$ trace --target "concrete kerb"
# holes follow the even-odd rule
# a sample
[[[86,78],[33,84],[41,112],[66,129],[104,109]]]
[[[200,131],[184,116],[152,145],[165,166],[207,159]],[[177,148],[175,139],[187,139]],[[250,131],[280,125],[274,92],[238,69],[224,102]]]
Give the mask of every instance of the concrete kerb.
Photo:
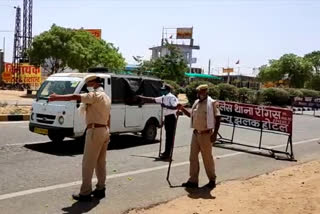
[[[17,115],[10,115],[0,114],[0,121],[26,121],[30,120],[30,116],[29,114]]]

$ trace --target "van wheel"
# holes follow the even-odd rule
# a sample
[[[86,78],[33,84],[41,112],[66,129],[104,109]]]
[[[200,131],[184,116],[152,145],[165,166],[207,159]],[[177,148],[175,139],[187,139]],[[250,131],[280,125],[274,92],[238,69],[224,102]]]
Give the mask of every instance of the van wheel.
[[[52,134],[48,134],[49,139],[54,143],[58,143],[62,142],[65,137],[62,135]]]
[[[153,142],[155,140],[157,133],[157,128],[155,123],[153,122],[148,122],[145,127],[143,131],[142,130],[142,135],[144,139],[148,142]]]

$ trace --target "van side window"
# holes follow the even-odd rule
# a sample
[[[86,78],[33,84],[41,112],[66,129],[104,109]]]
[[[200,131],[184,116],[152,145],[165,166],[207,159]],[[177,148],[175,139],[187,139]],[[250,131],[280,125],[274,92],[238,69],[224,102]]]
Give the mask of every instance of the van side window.
[[[140,78],[131,78],[119,77],[115,76],[111,78],[112,96],[112,103],[117,104],[138,105],[139,105],[140,101],[136,98],[137,93],[135,93],[139,90],[140,86],[141,80]]]
[[[88,85],[84,84],[80,91],[80,94],[87,93],[88,93],[87,86]],[[104,88],[105,84],[105,79],[103,78],[102,77],[103,81],[101,84],[101,87]]]
[[[156,97],[161,96],[160,89],[162,85],[162,81],[156,80],[145,79],[132,77],[133,78],[127,77],[120,77],[114,76],[111,78],[112,86],[112,103],[116,104],[139,105],[141,104],[141,100],[137,98],[136,94],[137,95],[142,95],[152,97]]]

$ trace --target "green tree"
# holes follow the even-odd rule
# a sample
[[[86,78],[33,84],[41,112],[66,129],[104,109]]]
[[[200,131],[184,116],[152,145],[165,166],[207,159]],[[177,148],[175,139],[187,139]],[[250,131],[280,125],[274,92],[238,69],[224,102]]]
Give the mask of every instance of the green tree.
[[[74,30],[53,25],[52,25],[51,29],[42,33],[34,38],[31,47],[28,52],[31,64],[38,66],[41,66],[51,74],[61,72],[67,68],[76,69],[84,73],[88,68],[92,67],[101,66],[106,67],[116,72],[122,69],[125,65],[124,58],[112,44],[96,38],[89,33],[82,30]]]
[[[313,74],[310,80],[311,81],[308,81],[307,85],[306,83],[307,88],[320,91],[320,74]]]
[[[308,61],[303,58],[293,54],[284,54],[280,59],[276,60],[270,60],[269,65],[265,65],[260,67],[260,71],[258,77],[261,82],[273,81],[277,81],[283,79],[288,79],[289,81],[290,87],[299,88],[304,88],[305,84],[310,78],[312,74],[312,64]]]
[[[258,79],[262,82],[267,82],[271,81],[272,82],[280,80],[284,78],[285,74],[280,71],[279,60],[269,60],[269,65],[264,65],[259,68],[260,71],[258,75]]]
[[[166,47],[168,50],[168,54],[151,61],[149,65],[144,67],[149,67],[153,75],[154,75],[162,79],[172,80],[178,82],[182,82],[184,78],[184,73],[188,71],[188,67],[187,64],[180,51],[177,47],[168,43],[167,42]]]
[[[320,51],[314,51],[310,53],[305,55],[304,58],[310,62],[311,62],[314,69],[315,73],[320,73]]]

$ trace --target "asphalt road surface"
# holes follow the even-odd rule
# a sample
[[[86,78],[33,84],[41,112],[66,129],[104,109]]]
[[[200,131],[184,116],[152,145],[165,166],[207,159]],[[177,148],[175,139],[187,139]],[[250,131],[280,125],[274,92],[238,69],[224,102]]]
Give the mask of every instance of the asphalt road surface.
[[[192,191],[179,187],[188,177],[188,161],[191,136],[190,121],[185,117],[179,117],[174,154],[174,158],[170,178],[173,188],[169,186],[166,180],[168,162],[164,162],[157,159],[159,146],[158,142],[148,144],[144,143],[140,136],[124,135],[113,137],[107,153],[107,197],[99,201],[95,200],[87,203],[80,203],[72,200],[71,193],[78,193],[81,182],[81,165],[83,145],[71,139],[67,139],[61,144],[51,144],[47,137],[28,132],[28,122],[0,122],[0,214],[23,213],[41,214],[48,213],[101,213],[114,214],[123,213],[132,208],[144,207],[163,202],[184,195],[194,198],[211,198],[216,195],[203,189]],[[277,160],[269,156],[268,152],[258,151],[253,148],[234,146],[230,149],[214,147],[218,182],[234,179],[243,179],[311,160],[320,159],[320,118],[304,115],[296,115],[294,119],[294,132],[293,136],[294,152],[296,161]],[[251,145],[258,145],[259,133],[248,130],[236,129],[234,141]],[[263,145],[284,151],[286,144],[286,137],[272,134],[263,134]],[[206,185],[207,179],[201,162],[200,179],[200,185]],[[220,133],[226,137],[230,136],[232,130],[228,127],[222,125]]]

